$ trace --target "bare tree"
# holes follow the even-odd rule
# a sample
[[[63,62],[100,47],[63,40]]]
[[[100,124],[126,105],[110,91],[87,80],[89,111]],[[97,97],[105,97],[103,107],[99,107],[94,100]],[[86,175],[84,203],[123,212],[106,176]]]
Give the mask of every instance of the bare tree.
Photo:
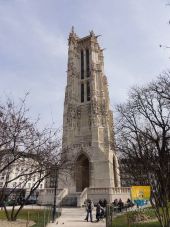
[[[29,111],[26,107],[24,98],[17,107],[9,98],[6,103],[0,105],[0,175],[3,176],[3,185],[0,192],[0,202],[3,203],[6,215],[8,220],[15,221],[19,213],[29,199],[40,186],[43,181],[49,176],[54,169],[58,169],[65,168],[67,161],[64,154],[65,151],[61,150],[61,144],[58,130],[53,130],[52,128],[38,129],[37,125],[38,121],[32,122],[28,116]],[[9,212],[4,201],[8,200],[11,196],[14,202],[12,208],[12,212]],[[34,180],[23,199],[23,194],[24,190],[28,184],[34,177]],[[19,199],[20,201],[20,206],[16,207]],[[15,171],[15,174],[10,174]]]
[[[151,204],[155,208],[158,219],[162,227],[168,227],[170,219],[168,210],[170,174],[170,111],[169,107],[170,93],[170,79],[169,72],[159,77],[157,81],[151,83],[144,87],[136,87],[131,89],[127,103],[117,106],[118,115],[117,126],[117,133],[116,133],[118,149],[120,152],[120,158],[124,160],[124,165],[129,175],[138,183],[147,184],[151,185],[152,189]]]

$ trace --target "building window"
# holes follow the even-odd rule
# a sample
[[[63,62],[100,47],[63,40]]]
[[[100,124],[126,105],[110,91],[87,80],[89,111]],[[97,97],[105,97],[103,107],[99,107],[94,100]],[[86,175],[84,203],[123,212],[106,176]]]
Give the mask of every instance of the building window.
[[[82,49],[81,54],[81,79],[84,79],[84,54]]]
[[[86,74],[88,78],[90,76],[90,72],[89,61],[89,49],[86,49],[86,72],[88,74]]]
[[[82,83],[81,86],[81,102],[84,102],[84,83]]]
[[[87,101],[90,101],[90,84],[88,80],[87,83]]]

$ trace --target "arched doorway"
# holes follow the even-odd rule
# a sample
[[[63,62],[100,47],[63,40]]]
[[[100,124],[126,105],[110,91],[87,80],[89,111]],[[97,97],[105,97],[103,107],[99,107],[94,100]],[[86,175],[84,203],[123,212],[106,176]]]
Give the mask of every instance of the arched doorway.
[[[76,191],[79,192],[83,191],[84,188],[89,187],[89,161],[87,157],[83,154],[81,154],[78,158],[76,162]]]

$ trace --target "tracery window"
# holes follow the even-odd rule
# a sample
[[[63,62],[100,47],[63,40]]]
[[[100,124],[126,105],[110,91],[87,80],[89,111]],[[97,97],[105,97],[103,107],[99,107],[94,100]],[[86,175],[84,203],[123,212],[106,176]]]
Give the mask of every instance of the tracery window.
[[[81,79],[84,79],[84,54],[82,49],[81,54]]]
[[[88,80],[87,82],[87,88],[86,86],[87,90],[87,101],[90,101],[90,84]]]
[[[84,102],[84,83],[81,83],[81,102]]]
[[[85,101],[90,101],[90,83],[89,79],[90,75],[90,62],[89,55],[90,57],[89,50],[89,49],[84,50],[86,51],[82,50],[81,51],[80,55],[81,63],[80,61],[81,70],[81,74],[80,78],[81,82],[80,87],[80,95],[81,103],[83,103]],[[85,54],[85,59],[84,56],[84,52]]]
[[[86,72],[88,74],[86,74],[88,78],[90,76],[90,72],[89,61],[89,49],[86,49]]]

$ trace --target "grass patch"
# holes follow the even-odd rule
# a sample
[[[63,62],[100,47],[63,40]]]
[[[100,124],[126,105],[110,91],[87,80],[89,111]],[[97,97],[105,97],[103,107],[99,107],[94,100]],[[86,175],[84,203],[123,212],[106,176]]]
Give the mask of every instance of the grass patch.
[[[113,222],[112,227],[130,227],[128,226],[133,227],[160,227],[160,224],[157,222],[144,223],[132,224],[128,225],[127,217],[126,215],[122,215],[117,217],[113,220]]]
[[[50,208],[49,210],[48,208],[46,209],[25,209],[21,210],[21,211],[18,216],[17,219],[31,220],[35,222],[36,223],[32,226],[35,227],[42,227],[46,225],[46,224],[50,222],[52,216],[52,212]],[[4,210],[1,210],[0,213],[0,219],[2,220],[6,220],[6,216]]]
[[[160,225],[158,221],[153,222],[152,220],[156,218],[154,210],[149,208],[149,209],[147,208],[139,211],[135,211],[129,212],[126,214],[118,216],[117,217],[113,219],[113,223],[112,227],[160,227]],[[128,219],[131,220],[133,220],[134,216],[136,216],[138,214],[144,215],[143,214],[148,217],[148,224],[147,222],[139,223],[133,223],[131,222],[129,226],[128,223]]]

